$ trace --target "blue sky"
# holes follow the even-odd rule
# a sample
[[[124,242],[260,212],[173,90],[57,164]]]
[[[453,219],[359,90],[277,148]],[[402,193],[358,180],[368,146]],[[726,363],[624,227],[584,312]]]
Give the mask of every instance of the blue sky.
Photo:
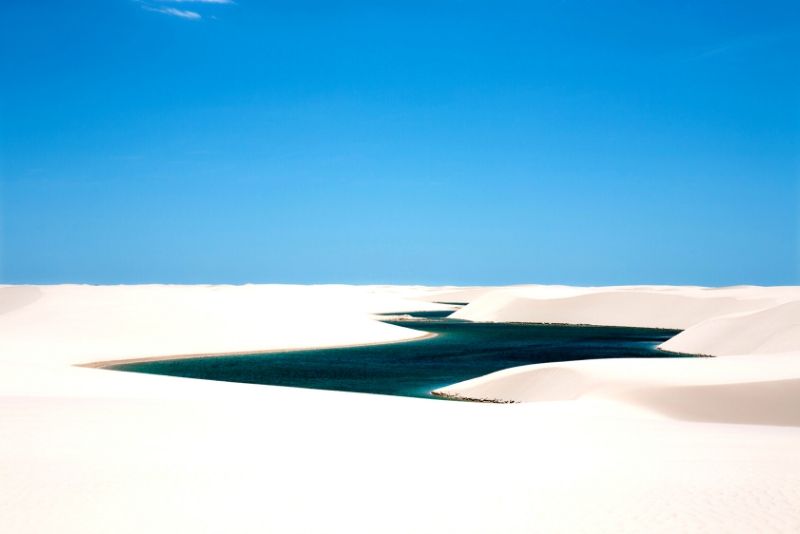
[[[110,0],[47,1],[5,0],[0,8],[0,141],[1,169],[0,280],[6,283],[202,283],[231,282],[495,284],[554,283],[799,284],[800,280],[800,7],[799,2],[604,2],[590,1],[506,2],[305,2]]]

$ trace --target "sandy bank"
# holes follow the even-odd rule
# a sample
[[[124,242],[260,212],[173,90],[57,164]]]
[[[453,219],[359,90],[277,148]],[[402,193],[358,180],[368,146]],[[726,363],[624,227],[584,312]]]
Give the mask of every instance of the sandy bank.
[[[0,301],[3,305],[0,321],[0,359],[70,364],[84,364],[101,361],[157,358],[166,356],[249,353],[283,349],[293,349],[388,342],[417,338],[426,334],[373,320],[369,314],[386,312],[449,309],[446,305],[412,300],[372,287],[255,285],[251,286],[64,286],[0,287]],[[416,287],[410,291],[417,295],[422,291]]]

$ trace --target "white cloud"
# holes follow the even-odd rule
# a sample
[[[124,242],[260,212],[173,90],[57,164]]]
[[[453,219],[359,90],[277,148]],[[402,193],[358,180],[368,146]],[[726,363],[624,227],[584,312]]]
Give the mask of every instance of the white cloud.
[[[235,0],[132,0],[140,4],[143,9],[154,12],[191,20],[198,20],[202,18],[201,13],[193,10],[185,9],[180,9],[177,7],[170,7],[164,4],[193,4],[198,6],[203,5],[235,5]]]
[[[200,14],[194,11],[178,9],[170,7],[163,7],[141,6],[146,10],[192,20],[197,20],[203,18]]]

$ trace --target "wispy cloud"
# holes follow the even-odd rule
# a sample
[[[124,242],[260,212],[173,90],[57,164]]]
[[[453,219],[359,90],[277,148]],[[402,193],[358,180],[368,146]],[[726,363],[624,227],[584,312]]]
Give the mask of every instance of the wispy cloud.
[[[195,9],[194,5],[200,6],[201,5],[235,5],[235,0],[132,0],[142,5],[142,9],[149,11],[190,20],[198,20],[204,18],[200,12],[188,9],[181,9],[177,7],[172,7],[168,4],[193,4],[192,8]],[[217,18],[212,16],[211,18]]]
[[[146,10],[191,20],[197,20],[203,18],[200,14],[194,11],[173,8],[171,7],[158,7],[143,5],[142,8]]]

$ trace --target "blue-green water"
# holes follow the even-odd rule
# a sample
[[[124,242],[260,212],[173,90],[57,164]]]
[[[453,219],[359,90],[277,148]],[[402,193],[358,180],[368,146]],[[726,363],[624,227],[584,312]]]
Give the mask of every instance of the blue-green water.
[[[398,320],[387,317],[387,322],[437,334],[436,337],[415,341],[356,347],[294,351],[275,353],[143,362],[114,365],[111,369],[225,381],[432,398],[429,391],[505,368],[536,363],[616,357],[666,357],[675,355],[656,350],[657,345],[675,335],[679,331],[634,328],[523,324],[471,323],[446,319],[443,312],[422,312],[407,320]]]

